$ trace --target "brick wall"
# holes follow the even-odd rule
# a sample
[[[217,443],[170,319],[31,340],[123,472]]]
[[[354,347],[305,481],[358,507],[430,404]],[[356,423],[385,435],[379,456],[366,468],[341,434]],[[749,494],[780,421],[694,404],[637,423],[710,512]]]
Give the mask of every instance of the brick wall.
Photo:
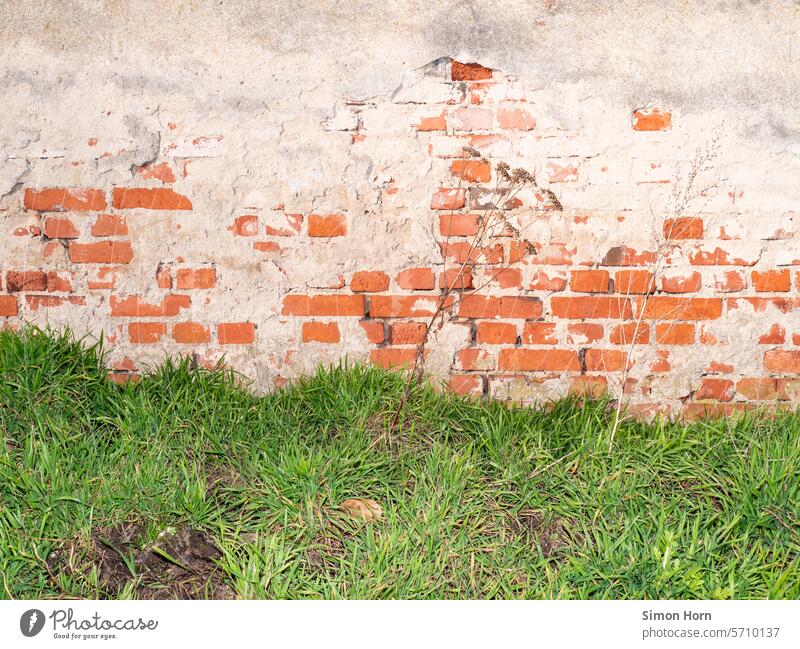
[[[715,167],[733,143],[703,115],[683,113],[668,105],[609,106],[581,100],[574,87],[536,87],[481,65],[441,59],[410,73],[394,91],[368,99],[340,97],[320,124],[298,118],[302,127],[284,129],[269,146],[250,141],[247,125],[199,124],[184,107],[163,107],[146,132],[129,128],[133,141],[102,133],[105,105],[58,151],[38,143],[9,157],[26,162],[27,173],[0,201],[3,247],[0,256],[0,326],[17,326],[24,321],[106,335],[112,377],[124,381],[169,355],[190,354],[209,367],[223,358],[267,390],[321,364],[348,357],[390,367],[408,364],[456,269],[466,261],[470,269],[444,303],[444,317],[428,346],[427,369],[458,392],[534,404],[575,391],[624,393],[635,413],[720,413],[767,403],[796,404],[800,393],[800,251],[796,217],[782,200],[765,200],[757,183],[737,166]],[[471,244],[495,197],[498,161],[534,171],[540,187],[524,190],[502,209],[509,227],[475,249]],[[325,157],[304,151],[310,142],[324,142]],[[129,157],[145,138],[147,155]]]

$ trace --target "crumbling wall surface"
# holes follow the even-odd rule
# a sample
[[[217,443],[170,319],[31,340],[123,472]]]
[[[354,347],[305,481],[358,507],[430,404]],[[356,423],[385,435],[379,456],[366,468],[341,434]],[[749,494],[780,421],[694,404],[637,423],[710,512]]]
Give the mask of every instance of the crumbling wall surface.
[[[389,365],[408,363],[451,270],[466,260],[478,262],[448,306],[428,348],[427,369],[459,391],[530,403],[555,398],[575,389],[623,391],[637,412],[727,412],[759,403],[796,404],[800,396],[800,148],[799,5],[795,2],[394,2],[239,2],[5,2],[0,8],[4,31],[0,54],[0,327],[27,321],[107,337],[113,377],[126,380],[170,355],[189,354],[208,366],[222,358],[266,389],[343,357]],[[510,228],[475,250],[469,246],[491,203],[500,161],[533,171],[542,190],[525,191],[503,209]]]

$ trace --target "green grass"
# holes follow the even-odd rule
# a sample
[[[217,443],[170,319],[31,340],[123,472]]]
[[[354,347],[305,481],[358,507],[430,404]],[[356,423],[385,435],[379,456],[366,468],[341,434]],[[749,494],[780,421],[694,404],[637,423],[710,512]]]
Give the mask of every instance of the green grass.
[[[150,543],[164,530],[186,525],[206,533],[223,552],[219,564],[225,580],[241,598],[798,598],[800,592],[800,420],[796,415],[756,416],[687,424],[625,422],[608,452],[610,417],[606,403],[562,401],[546,412],[464,400],[423,388],[413,396],[399,434],[387,441],[385,428],[402,391],[403,376],[367,367],[331,368],[277,393],[257,398],[226,371],[191,371],[187,363],[167,364],[138,383],[121,386],[106,380],[101,350],[62,334],[0,331],[0,595],[17,598],[137,596],[134,585],[111,592],[92,563],[91,534],[128,522],[147,530],[140,544]],[[344,518],[337,505],[347,498],[373,498],[383,507],[383,519],[365,523]],[[70,559],[47,566],[52,551]]]

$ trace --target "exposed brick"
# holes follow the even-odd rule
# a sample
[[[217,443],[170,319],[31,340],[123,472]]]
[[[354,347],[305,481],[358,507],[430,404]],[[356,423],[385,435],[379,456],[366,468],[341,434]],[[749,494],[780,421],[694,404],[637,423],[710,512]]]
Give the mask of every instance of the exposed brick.
[[[472,236],[477,234],[479,229],[480,217],[475,214],[442,214],[439,216],[440,234],[445,237],[454,236]]]
[[[383,343],[385,339],[385,324],[381,321],[364,320],[359,323],[366,335],[368,342],[375,344]]]
[[[445,257],[454,259],[458,263],[472,262],[473,263],[481,262],[487,264],[502,264],[504,260],[504,250],[502,245],[486,246],[480,247],[468,242],[460,242],[450,243],[440,242],[440,246],[442,253]]]
[[[572,323],[567,326],[567,343],[579,345],[598,341],[602,339],[604,334],[604,327],[596,323]]]
[[[678,217],[680,218],[668,219],[664,222],[663,228],[664,237],[669,240],[683,240],[702,239],[704,235],[704,223],[701,218],[691,217]]]
[[[628,356],[626,351],[611,349],[587,349],[584,358],[587,371],[612,372],[622,371],[625,367]]]
[[[648,344],[650,339],[650,333],[649,326],[645,323],[631,322],[616,326],[611,332],[608,340],[613,344],[626,345],[635,344]]]
[[[764,356],[764,368],[770,372],[796,374],[800,374],[800,350],[768,350]]]
[[[446,131],[447,127],[446,111],[442,111],[441,114],[433,116],[422,117],[418,125],[416,126],[417,130],[425,132],[430,131]]]
[[[502,268],[498,270],[492,269],[487,270],[486,275],[502,289],[521,288],[522,284],[522,274],[520,270],[515,268]]]
[[[454,160],[451,164],[451,171],[454,176],[461,178],[467,182],[473,182],[482,183],[489,182],[491,178],[491,166],[489,162],[484,160]]]
[[[396,278],[397,285],[402,289],[411,290],[432,290],[435,286],[435,277],[433,271],[428,268],[414,268],[401,271]]]
[[[451,63],[451,79],[454,81],[474,81],[491,79],[493,74],[492,69],[484,67],[477,63],[463,63],[453,60]]]
[[[170,188],[157,187],[159,188],[114,188],[112,195],[112,204],[115,209],[134,209],[138,208],[156,210],[192,210],[192,203],[187,197],[176,193]]]
[[[572,378],[569,389],[570,394],[584,395],[598,400],[607,392],[608,384],[606,377],[602,376],[592,376],[585,375]]]
[[[466,190],[463,188],[441,188],[431,196],[431,209],[438,210],[456,210],[461,208],[465,205],[466,199]]]
[[[498,364],[499,369],[510,371],[581,371],[581,364],[577,353],[571,350],[555,349],[534,349],[513,348],[509,349],[500,349]]]
[[[341,338],[338,325],[334,322],[304,322],[302,326],[302,341],[305,343],[313,342],[328,343],[339,343]]]
[[[288,295],[284,297],[282,315],[308,316],[363,316],[365,312],[365,300],[363,295],[329,295]],[[373,300],[378,299],[376,296]]]
[[[616,246],[609,249],[601,261],[601,265],[608,266],[638,266],[654,264],[658,258],[658,254],[653,251],[640,251],[624,246]]]
[[[192,343],[196,344],[207,343],[210,341],[210,332],[209,328],[199,323],[193,322],[180,322],[173,325],[172,331],[172,335],[176,342],[181,343]]]
[[[551,345],[559,343],[556,331],[556,325],[553,323],[537,322],[526,322],[524,326],[521,341],[525,345]]]
[[[18,306],[17,297],[10,295],[0,295],[0,317],[15,317],[18,313]]]
[[[752,271],[751,275],[753,286],[756,292],[788,292],[791,287],[791,278],[789,269],[781,269],[783,270]]]
[[[347,235],[347,224],[345,216],[340,214],[322,215],[314,214],[310,214],[308,218],[308,236],[318,238],[327,238],[338,237]]]
[[[214,288],[216,285],[216,272],[214,268],[181,268],[177,270],[177,288],[181,290],[202,289]]]
[[[723,292],[738,292],[744,290],[747,286],[747,282],[744,273],[740,271],[722,271],[715,274],[713,288],[718,291]]]
[[[644,307],[643,317],[647,319],[676,320],[706,320],[719,318],[722,313],[722,300],[718,298],[686,298],[654,296],[649,299]]]
[[[772,345],[785,343],[786,339],[786,329],[777,323],[772,325],[770,329],[760,336],[758,342],[760,344],[768,344]]]
[[[702,277],[699,272],[695,271],[694,272],[681,274],[664,274],[661,278],[661,287],[664,292],[671,293],[690,293],[699,291],[701,286]]]
[[[380,271],[359,271],[354,274],[351,280],[350,287],[353,292],[379,292],[386,291],[389,286],[389,276]]]
[[[672,125],[672,117],[671,112],[653,108],[642,108],[634,111],[632,115],[632,127],[634,131],[662,131],[670,129]]]
[[[558,271],[555,272],[535,271],[532,277],[529,286],[530,290],[553,291],[563,291],[566,287],[566,276]]]
[[[162,162],[160,163],[151,163],[136,167],[135,170],[143,179],[156,179],[166,183],[172,183],[176,180],[174,172],[167,162]]]
[[[249,237],[258,235],[259,231],[259,220],[257,215],[249,214],[239,216],[235,219],[232,225],[227,229],[237,236]]]
[[[484,384],[483,379],[480,375],[470,374],[452,374],[447,381],[447,385],[450,390],[456,394],[463,395],[482,395],[484,391]]]
[[[615,292],[626,295],[631,294],[644,294],[653,292],[655,288],[654,275],[649,270],[626,270],[615,272],[614,284]]]
[[[386,348],[375,349],[370,352],[370,361],[376,365],[387,368],[409,366],[413,365],[417,351],[415,348],[392,348],[388,347]]]
[[[690,345],[695,343],[695,326],[691,324],[672,322],[670,323],[660,323],[656,325],[656,340],[659,344],[672,345]]]
[[[515,344],[517,336],[517,330],[514,324],[498,322],[478,322],[476,330],[476,341],[480,344],[487,344],[491,345],[504,344]]]
[[[6,274],[6,289],[9,293],[22,292],[47,291],[47,273],[40,271],[8,271]]]
[[[775,378],[756,378],[743,378],[736,382],[736,392],[749,400],[760,401],[771,401],[779,398],[778,383]]]
[[[573,270],[570,279],[570,286],[571,290],[576,292],[599,293],[606,293],[609,289],[609,272],[602,270]]]
[[[621,297],[599,296],[573,297],[565,297],[555,296],[550,298],[551,310],[556,317],[575,319],[629,319],[633,317],[633,310],[631,301],[627,298]]]
[[[422,342],[425,336],[426,324],[419,322],[401,322],[390,325],[390,335],[389,340],[392,345],[401,345],[418,344]]]
[[[248,322],[238,322],[236,323],[222,323],[218,325],[217,330],[219,344],[223,345],[234,344],[252,344],[255,339],[255,324]]]
[[[737,255],[717,246],[713,250],[709,248],[701,246],[696,246],[688,253],[689,260],[692,265],[701,266],[752,266],[758,261],[758,254],[754,254],[745,258]]]
[[[159,342],[162,336],[166,334],[166,324],[157,322],[133,322],[128,325],[128,331],[130,342],[137,344],[151,344]]]
[[[125,264],[130,263],[134,256],[130,241],[116,241],[103,241],[92,243],[79,243],[74,241],[69,244],[69,255],[70,259],[73,263],[112,264]]]
[[[451,268],[439,275],[439,288],[445,290],[463,290],[473,288],[473,278],[471,273],[468,268],[459,268]]]
[[[103,213],[98,215],[97,219],[91,228],[91,236],[100,237],[127,236],[129,232],[126,219],[124,216],[108,214]]]
[[[468,348],[457,351],[456,355],[457,363],[460,368],[467,371],[486,370],[491,370],[495,369],[495,359],[487,350],[478,348]]]
[[[38,211],[97,211],[106,209],[105,193],[99,189],[63,188],[47,188],[38,190],[27,188],[24,194],[24,205],[26,209]]]
[[[159,288],[169,289],[173,288],[172,270],[170,266],[162,264],[159,264],[156,271],[156,283]]]
[[[188,295],[168,295],[158,304],[150,303],[135,295],[122,298],[112,295],[110,299],[111,317],[170,317],[177,316],[181,309],[189,308],[191,301]]]
[[[50,217],[45,220],[44,227],[44,235],[49,238],[54,239],[77,239],[80,235],[78,230],[70,219],[62,217]]]
[[[734,385],[733,381],[728,379],[706,378],[701,381],[699,388],[693,394],[695,400],[704,400],[731,401],[735,393]]]
[[[459,108],[454,111],[453,127],[457,130],[477,131],[484,130],[490,130],[493,126],[494,116],[492,111],[487,109],[470,107],[471,108]]]
[[[520,107],[509,106],[498,108],[497,113],[498,122],[501,128],[511,130],[517,130],[526,131],[533,130],[536,126],[536,121],[532,114],[527,110]]]
[[[464,297],[461,301],[459,307],[459,316],[467,318],[511,318],[536,319],[542,316],[542,304],[540,298],[510,296],[496,297],[471,294]]]
[[[372,318],[417,317],[432,316],[441,302],[441,298],[421,296],[376,296],[371,297],[370,306],[370,314]],[[445,301],[445,308],[453,302],[452,297]]]

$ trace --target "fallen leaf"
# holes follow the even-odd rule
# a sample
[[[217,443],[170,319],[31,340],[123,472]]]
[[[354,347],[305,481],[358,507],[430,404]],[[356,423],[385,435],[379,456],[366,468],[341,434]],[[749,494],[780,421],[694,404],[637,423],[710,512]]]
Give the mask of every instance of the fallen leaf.
[[[352,518],[357,518],[367,521],[382,519],[382,508],[375,500],[369,499],[355,498],[343,501],[340,505],[340,509]]]

